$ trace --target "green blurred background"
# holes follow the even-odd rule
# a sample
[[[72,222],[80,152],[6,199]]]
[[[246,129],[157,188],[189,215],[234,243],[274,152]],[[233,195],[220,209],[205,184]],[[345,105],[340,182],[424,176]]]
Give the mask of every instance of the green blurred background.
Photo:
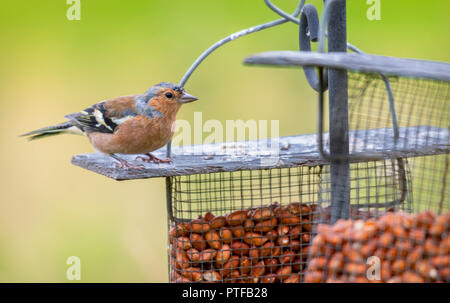
[[[116,182],[70,164],[71,155],[92,151],[85,137],[63,136],[29,143],[16,135],[39,127],[62,121],[63,115],[77,111],[106,98],[143,92],[151,85],[161,81],[177,82],[196,57],[214,42],[235,31],[277,18],[260,0],[193,1],[171,0],[135,1],[101,0],[81,0],[81,21],[69,21],[66,17],[66,0],[0,0],[0,133],[1,147],[0,162],[2,173],[0,177],[0,282],[66,282],[67,257],[80,256],[82,266],[82,282],[167,282],[166,225],[167,227],[164,181],[160,179]],[[199,97],[201,101],[183,108],[178,117],[192,122],[194,110],[203,112],[203,120],[250,119],[280,120],[280,135],[314,132],[316,108],[314,95],[300,70],[245,67],[240,63],[246,55],[267,50],[297,50],[297,28],[292,24],[286,24],[238,40],[220,49],[207,59],[193,75],[186,87],[189,92]],[[449,1],[381,0],[381,21],[370,21],[365,17],[368,6],[364,0],[348,0],[348,39],[364,51],[377,54],[445,61],[450,61]],[[290,0],[273,1],[286,11],[293,11],[297,2]],[[307,1],[322,9],[321,0]]]

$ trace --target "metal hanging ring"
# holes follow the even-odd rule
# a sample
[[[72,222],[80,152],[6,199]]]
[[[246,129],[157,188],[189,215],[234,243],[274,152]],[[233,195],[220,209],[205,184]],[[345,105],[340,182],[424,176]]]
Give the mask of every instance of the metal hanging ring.
[[[299,32],[299,45],[300,51],[311,52],[311,41],[316,42],[318,41],[320,23],[317,11],[315,7],[310,4],[308,4],[303,7],[300,17]],[[328,87],[327,71],[323,73],[324,76],[322,88],[319,84],[319,76],[317,75],[316,68],[312,66],[303,66],[303,70],[306,78],[309,84],[314,90],[318,92],[322,89],[322,92],[326,91]]]

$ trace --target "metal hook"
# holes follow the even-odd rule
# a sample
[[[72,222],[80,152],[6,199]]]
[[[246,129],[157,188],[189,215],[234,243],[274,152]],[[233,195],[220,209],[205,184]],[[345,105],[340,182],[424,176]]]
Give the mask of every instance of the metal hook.
[[[311,41],[315,42],[318,40],[319,30],[319,19],[317,11],[315,7],[310,4],[308,4],[303,7],[300,18],[299,35],[299,45],[300,51],[311,52]],[[316,68],[311,66],[303,66],[303,70],[306,78],[311,87],[316,91],[319,92],[320,88],[321,90],[326,91],[328,87],[327,73],[325,73],[322,86],[319,85],[319,78],[316,72]]]

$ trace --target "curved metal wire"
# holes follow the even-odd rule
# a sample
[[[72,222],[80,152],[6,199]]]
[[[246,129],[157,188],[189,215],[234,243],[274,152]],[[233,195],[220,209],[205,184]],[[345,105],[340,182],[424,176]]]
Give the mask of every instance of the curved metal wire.
[[[234,33],[222,39],[215,43],[202,53],[190,67],[183,77],[179,84],[183,88],[187,81],[195,70],[200,64],[203,60],[215,50],[221,46],[236,39],[249,34],[263,30],[269,28],[283,24],[290,20],[283,17],[283,19],[276,20],[266,23],[248,28]],[[297,7],[295,11],[291,16],[294,19],[299,15],[304,4],[306,0],[301,0]]]
[[[269,0],[264,0],[265,4],[273,11],[285,19],[286,19],[297,24],[299,24],[299,20],[293,16],[288,14],[282,10],[280,9]],[[303,1],[303,5],[304,3],[306,1]]]

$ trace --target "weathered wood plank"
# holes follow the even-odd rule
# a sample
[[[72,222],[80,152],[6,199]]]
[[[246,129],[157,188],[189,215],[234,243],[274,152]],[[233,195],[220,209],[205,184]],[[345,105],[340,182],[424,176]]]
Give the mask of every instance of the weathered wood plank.
[[[145,168],[141,170],[135,169],[121,169],[115,167],[115,161],[109,157],[98,153],[79,155],[72,157],[73,164],[117,180],[124,180],[218,172],[294,167],[303,165],[307,166],[326,165],[327,161],[322,159],[317,148],[317,138],[316,134],[282,137],[279,141],[279,157],[271,157],[265,148],[268,144],[266,140],[198,145],[173,148],[173,164],[157,164],[135,161],[136,155],[121,155],[132,163],[144,164]],[[400,138],[394,142],[392,129],[380,129],[351,131],[349,135],[350,151],[356,155],[370,156],[372,160],[405,157],[413,157],[448,153],[450,149],[450,130],[424,126],[417,127],[400,128]],[[154,152],[156,156],[165,158],[165,148]],[[353,162],[362,161],[355,158]],[[324,135],[326,141],[328,133]]]
[[[245,59],[244,63],[250,65],[289,66],[319,66],[338,69],[345,69],[369,73],[383,73],[386,75],[392,75],[410,77],[435,79],[436,80],[450,81],[450,63],[402,58],[375,55],[352,53],[326,53],[310,52],[288,51],[271,51],[252,55]]]

